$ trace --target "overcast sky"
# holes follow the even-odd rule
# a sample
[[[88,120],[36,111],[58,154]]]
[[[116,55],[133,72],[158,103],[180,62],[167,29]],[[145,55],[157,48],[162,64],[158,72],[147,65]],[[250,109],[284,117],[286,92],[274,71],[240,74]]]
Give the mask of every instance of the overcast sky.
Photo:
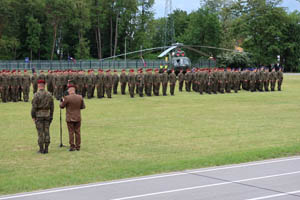
[[[173,8],[174,10],[178,8],[182,10],[185,10],[190,13],[191,11],[196,10],[200,7],[200,1],[198,0],[173,0]],[[165,8],[165,1],[167,0],[155,0],[154,11],[156,14],[155,13],[155,18],[163,17],[164,16]],[[282,6],[285,7],[286,7],[291,11],[297,10],[300,11],[300,4],[298,1],[294,0],[284,0]]]

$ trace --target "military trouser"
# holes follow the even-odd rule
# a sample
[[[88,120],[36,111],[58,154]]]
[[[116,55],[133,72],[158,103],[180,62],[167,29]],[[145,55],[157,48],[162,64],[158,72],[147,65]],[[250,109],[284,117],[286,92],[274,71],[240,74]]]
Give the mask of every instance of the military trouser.
[[[275,91],[276,80],[271,80],[271,91]]]
[[[219,84],[219,92],[223,94],[224,94],[225,90],[225,83],[222,81],[220,81]]]
[[[174,83],[170,83],[170,93],[173,97],[174,93],[176,84]]]
[[[256,80],[255,87],[257,91],[259,90],[259,86],[260,86],[259,80]]]
[[[145,92],[147,96],[152,96],[152,84],[151,83],[147,83],[145,86]]]
[[[226,92],[229,93],[231,92],[231,82],[226,82],[225,87]]]
[[[37,84],[33,84],[33,94],[35,94],[36,93],[38,88]]]
[[[87,95],[88,99],[91,99],[93,96],[92,92],[93,94],[93,85],[87,85]]]
[[[92,88],[91,97],[93,98],[94,97],[95,89],[95,85],[93,85]]]
[[[167,91],[168,83],[162,83],[162,88],[163,96],[166,96],[167,95]],[[170,87],[171,89],[171,86]]]
[[[143,91],[144,87],[143,84],[137,84],[136,86],[138,90],[138,93],[140,97],[143,97]]]
[[[12,86],[11,89],[10,93],[11,91],[11,100],[14,102],[16,102],[18,97],[18,90],[17,86]]]
[[[283,80],[284,79],[279,79],[278,82],[278,91],[281,91],[281,87]]]
[[[63,97],[63,93],[64,91],[62,86],[58,86],[58,94],[57,95],[58,99],[57,97],[58,100],[62,98]]]
[[[264,85],[264,81],[259,81],[259,85],[258,90],[262,92],[263,90]]]
[[[197,90],[197,83],[194,81],[192,81],[192,90],[196,92]]]
[[[139,84],[137,82],[135,88],[136,92],[135,90],[136,94],[139,94]]]
[[[218,90],[218,81],[214,81],[212,88],[212,92],[216,94]]]
[[[243,89],[245,90],[249,90],[250,88],[250,82],[247,80],[246,79],[243,83],[244,85]]]
[[[81,121],[77,122],[67,122],[68,129],[69,135],[69,141],[70,147],[71,149],[75,149],[79,150],[80,149],[81,141],[80,129],[81,125]]]
[[[51,93],[53,96],[53,85],[51,83],[47,83],[47,91]]]
[[[103,98],[104,96],[104,91],[105,89],[103,84],[99,84],[98,86],[97,84],[97,98]]]
[[[38,144],[41,145],[49,145],[50,143],[50,132],[49,134],[50,120],[47,118],[37,118],[35,122],[36,127],[38,134]]]
[[[124,95],[126,94],[126,83],[121,83],[121,94]]]
[[[179,91],[182,92],[184,81],[179,81]]]
[[[23,86],[23,98],[25,102],[28,102],[29,101],[29,97],[30,87],[29,86],[25,86],[24,88]]]
[[[88,88],[84,87],[82,89],[82,97],[85,98],[86,97],[87,89]]]
[[[268,92],[269,90],[269,83],[271,82],[267,81],[264,81],[264,90]]]
[[[234,81],[233,85],[234,89],[234,92],[237,93],[239,89],[240,81],[236,80],[238,81]]]
[[[17,101],[21,101],[22,99],[22,87],[21,86],[17,86]]]
[[[206,93],[207,92],[209,94],[211,94],[212,88],[212,84],[209,82],[207,85]]]
[[[154,83],[153,86],[153,93],[155,96],[159,96],[160,84],[161,83]]]
[[[185,83],[186,91],[189,92],[191,91],[191,82],[189,81],[185,81]]]
[[[250,88],[251,92],[255,92],[256,90],[256,85],[255,81],[250,81]]]
[[[8,92],[8,88],[5,86],[3,86],[1,90],[1,96],[2,102],[5,102],[3,103],[7,102]]]
[[[135,93],[135,84],[128,84],[129,89],[130,97],[133,98]]]
[[[105,86],[105,91],[108,98],[112,98],[111,94],[112,92],[112,86],[108,85]]]
[[[242,85],[243,81],[240,81],[239,85],[238,90],[241,90]]]
[[[199,93],[202,95],[204,91],[204,87],[205,83],[201,81],[199,84]]]
[[[82,95],[82,91],[83,85],[77,85],[76,90],[76,94],[81,95]]]

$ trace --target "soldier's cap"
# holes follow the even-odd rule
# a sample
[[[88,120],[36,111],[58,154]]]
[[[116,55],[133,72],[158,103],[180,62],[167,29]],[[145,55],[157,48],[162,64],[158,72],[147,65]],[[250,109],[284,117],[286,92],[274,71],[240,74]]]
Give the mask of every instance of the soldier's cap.
[[[19,69],[18,72],[21,72]]]
[[[155,72],[159,72],[159,68],[158,70],[156,67]]]
[[[116,70],[114,70],[114,72],[119,72]]]
[[[152,69],[148,69],[145,71],[150,72],[152,71]]]
[[[112,71],[109,69],[105,71],[107,72],[107,73]]]
[[[98,72],[103,72],[103,70],[101,69],[99,69]]]
[[[122,72],[126,72],[126,70],[124,69],[122,69]]]
[[[130,69],[129,73],[130,72],[134,72],[134,69]]]
[[[25,72],[27,72],[26,68],[24,71]]]
[[[40,73],[43,73],[45,71],[41,70]]]
[[[36,82],[39,84],[45,84],[45,80],[41,79]]]

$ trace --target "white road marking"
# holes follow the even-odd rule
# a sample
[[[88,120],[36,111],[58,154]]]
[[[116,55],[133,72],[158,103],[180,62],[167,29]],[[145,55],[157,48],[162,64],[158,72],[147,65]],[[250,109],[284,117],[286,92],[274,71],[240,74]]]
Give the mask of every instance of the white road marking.
[[[265,161],[261,161],[243,164],[234,165],[225,167],[216,167],[218,168],[190,171],[173,173],[169,174],[153,176],[144,177],[131,179],[116,181],[103,183],[93,184],[84,185],[69,187],[50,190],[46,190],[38,192],[27,193],[21,194],[11,195],[13,196],[0,197],[0,200],[5,200],[9,199],[26,197],[54,193],[69,191],[83,189],[97,187],[111,185],[127,183],[135,182],[140,181],[156,179],[169,177],[185,175],[189,175],[189,173],[199,173],[216,171],[239,168],[255,166],[264,165],[277,163],[291,161],[300,160],[300,157],[293,157],[291,158],[285,159],[281,159]]]
[[[300,190],[296,191],[283,193],[272,195],[260,197],[248,199],[246,200],[261,200],[273,198],[279,197],[286,196],[294,194],[300,193]]]
[[[299,174],[300,172],[300,171],[296,171],[294,172],[286,173],[259,177],[247,179],[238,180],[234,181],[226,182],[219,183],[206,185],[197,186],[172,190],[165,191],[152,193],[145,194],[133,196],[124,197],[120,198],[112,199],[113,200],[121,200],[134,199],[144,197],[153,196],[157,195],[173,193],[178,192],[190,190],[200,189],[205,188],[218,186],[222,185],[226,185],[235,183],[239,183],[251,181],[265,179],[277,177],[290,175]]]

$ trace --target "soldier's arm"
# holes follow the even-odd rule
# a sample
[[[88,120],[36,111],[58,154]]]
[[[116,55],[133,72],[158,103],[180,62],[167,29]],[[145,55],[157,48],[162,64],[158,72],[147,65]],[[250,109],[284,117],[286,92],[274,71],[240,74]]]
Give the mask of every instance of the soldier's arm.
[[[54,101],[52,95],[50,98],[50,119],[52,122],[54,110]]]
[[[81,105],[80,109],[85,109],[86,108],[85,105],[83,98],[82,99]]]
[[[32,105],[31,114],[32,119],[35,121],[36,117],[37,107],[37,99],[35,95],[32,101]]]

